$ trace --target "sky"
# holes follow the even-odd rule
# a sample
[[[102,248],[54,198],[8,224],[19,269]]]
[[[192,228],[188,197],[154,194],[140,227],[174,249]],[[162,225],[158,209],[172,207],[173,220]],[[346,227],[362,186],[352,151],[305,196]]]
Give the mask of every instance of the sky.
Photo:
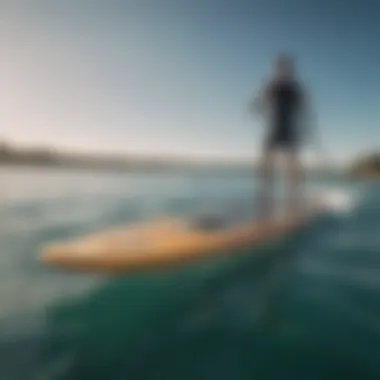
[[[248,102],[269,73],[273,59],[280,52],[289,52],[295,55],[298,75],[309,90],[318,119],[318,130],[328,155],[337,162],[345,162],[357,154],[380,148],[380,52],[377,39],[380,34],[380,5],[377,0],[318,0],[190,0],[3,0],[0,4],[0,43],[2,48],[0,78],[0,138],[15,144],[87,151],[176,155],[189,155],[203,157],[221,156],[239,158],[258,156],[265,126],[262,119],[248,114]]]

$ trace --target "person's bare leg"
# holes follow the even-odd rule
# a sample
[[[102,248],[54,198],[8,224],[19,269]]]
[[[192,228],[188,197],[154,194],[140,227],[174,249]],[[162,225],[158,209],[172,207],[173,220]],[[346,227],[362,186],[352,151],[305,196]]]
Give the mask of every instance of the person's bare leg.
[[[267,216],[273,210],[274,198],[274,164],[275,158],[273,152],[266,151],[263,155],[262,159],[260,163],[259,172],[259,179],[260,183],[258,202],[260,216]]]
[[[292,152],[287,152],[287,162],[288,166],[287,181],[288,205],[290,210],[300,211],[303,205],[303,172],[303,168],[297,152],[290,151]]]

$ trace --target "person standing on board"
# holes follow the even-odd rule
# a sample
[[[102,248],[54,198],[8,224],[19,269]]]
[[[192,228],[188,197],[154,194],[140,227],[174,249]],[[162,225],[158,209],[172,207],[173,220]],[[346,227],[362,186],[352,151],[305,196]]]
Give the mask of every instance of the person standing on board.
[[[260,167],[260,182],[259,206],[261,211],[265,214],[273,208],[274,196],[275,153],[279,152],[283,153],[287,171],[286,176],[287,182],[288,204],[291,210],[298,210],[301,203],[301,189],[303,174],[303,169],[300,156],[300,146],[310,122],[309,103],[305,90],[295,76],[293,60],[290,56],[282,55],[275,62],[272,78],[263,86],[251,104],[252,109],[264,115],[266,122],[267,131],[264,141]]]

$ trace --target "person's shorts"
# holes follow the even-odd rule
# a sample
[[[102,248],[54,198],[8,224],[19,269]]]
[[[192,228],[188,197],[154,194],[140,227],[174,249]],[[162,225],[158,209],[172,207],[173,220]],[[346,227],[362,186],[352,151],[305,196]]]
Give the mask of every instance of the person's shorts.
[[[266,151],[278,150],[282,150],[293,151],[297,150],[298,146],[298,137],[294,125],[284,123],[280,124],[274,125],[271,132],[266,140],[265,147]]]

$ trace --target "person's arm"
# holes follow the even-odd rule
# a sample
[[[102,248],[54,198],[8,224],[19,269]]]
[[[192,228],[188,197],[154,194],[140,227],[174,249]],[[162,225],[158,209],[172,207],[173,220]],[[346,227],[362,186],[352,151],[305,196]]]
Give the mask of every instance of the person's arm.
[[[311,97],[309,93],[303,85],[301,88],[301,95],[302,101],[300,126],[304,141],[307,145],[309,144],[316,145],[320,146],[320,142],[321,143],[319,134],[317,130],[317,120],[315,112],[313,108]]]
[[[265,110],[268,104],[269,96],[269,85],[270,84],[266,83],[259,89],[258,93],[254,94],[251,99],[249,106],[251,114],[252,113],[263,113]]]
[[[310,94],[305,88],[302,88],[302,96],[303,100],[302,105],[302,113],[301,125],[303,137],[306,144],[311,146],[315,151],[321,163],[324,167],[328,167],[331,163],[331,159],[327,156],[326,152],[323,147],[323,144],[317,120],[317,115],[313,106]]]

